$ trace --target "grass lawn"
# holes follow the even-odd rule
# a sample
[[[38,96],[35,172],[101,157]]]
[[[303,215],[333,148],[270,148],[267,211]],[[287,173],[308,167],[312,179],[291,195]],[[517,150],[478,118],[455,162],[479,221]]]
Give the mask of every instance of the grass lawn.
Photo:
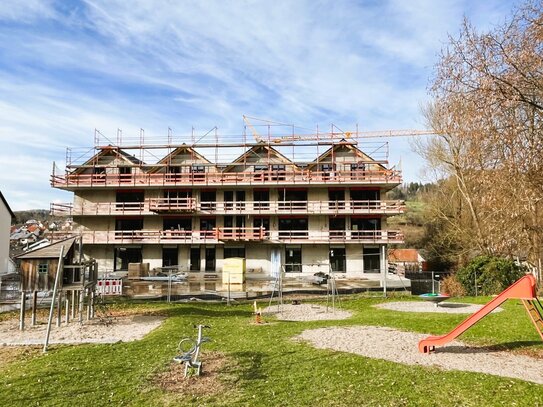
[[[55,346],[45,355],[38,350],[0,349],[0,406],[64,405],[77,406],[127,405],[132,406],[190,405],[207,406],[473,406],[497,405],[543,406],[543,386],[528,382],[482,374],[410,366],[343,353],[316,349],[305,343],[293,342],[291,338],[306,329],[330,326],[366,325],[385,326],[418,332],[438,334],[448,332],[467,315],[404,313],[370,307],[384,299],[353,297],[342,299],[342,308],[354,311],[353,318],[340,321],[294,322],[279,321],[262,325],[253,325],[252,304],[234,305],[191,303],[169,305],[161,303],[115,304],[110,307],[121,312],[158,313],[169,316],[163,325],[140,341],[103,345]],[[196,335],[192,324],[204,323],[213,326],[207,333],[214,341],[203,346],[203,353],[222,355],[223,365],[206,392],[170,392],[159,387],[153,378],[169,369],[179,338]],[[488,316],[461,337],[466,342],[488,345],[499,345],[517,352],[529,353],[543,359],[543,344],[520,303],[510,300],[503,305],[506,311]],[[468,301],[484,303],[489,298],[476,298]]]

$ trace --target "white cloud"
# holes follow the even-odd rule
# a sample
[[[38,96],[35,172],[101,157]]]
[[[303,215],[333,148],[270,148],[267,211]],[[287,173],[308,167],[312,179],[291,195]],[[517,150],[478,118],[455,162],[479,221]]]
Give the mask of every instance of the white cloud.
[[[424,127],[418,106],[426,100],[427,79],[448,31],[455,33],[464,12],[483,26],[504,17],[509,9],[496,0],[474,4],[468,1],[396,0],[376,3],[319,1],[234,2],[206,1],[178,2],[90,0],[78,4],[30,1],[25,8],[14,2],[0,4],[0,19],[11,22],[0,29],[0,51],[4,57],[0,69],[0,138],[6,146],[0,153],[1,172],[19,172],[26,174],[24,190],[40,191],[39,198],[53,198],[54,191],[48,192],[44,175],[50,171],[52,161],[64,161],[64,146],[92,146],[92,132],[95,127],[113,139],[118,128],[123,128],[123,134],[136,136],[143,126],[148,137],[164,136],[169,125],[177,136],[189,133],[193,124],[201,135],[217,124],[221,134],[242,133],[242,113],[312,128],[318,123],[323,130],[333,121],[346,130],[359,122],[361,130],[371,130]],[[420,159],[413,159],[406,139],[391,139],[391,162],[403,161],[405,179],[416,180]],[[2,176],[2,188],[8,185],[16,209],[39,201],[17,190],[19,186],[7,176]]]
[[[10,21],[14,21],[22,23],[31,23],[40,20],[54,18],[57,16],[52,0],[3,0],[0,3],[0,20]]]

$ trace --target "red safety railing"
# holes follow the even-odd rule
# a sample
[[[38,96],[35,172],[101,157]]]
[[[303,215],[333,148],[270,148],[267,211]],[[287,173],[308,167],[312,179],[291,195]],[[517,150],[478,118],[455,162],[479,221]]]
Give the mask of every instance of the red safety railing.
[[[114,172],[95,173],[91,174],[83,173],[70,173],[63,175],[52,174],[50,183],[53,187],[66,189],[75,188],[102,187],[120,187],[133,186],[137,187],[152,186],[189,186],[222,185],[254,185],[315,184],[397,184],[402,182],[400,171],[383,169],[381,170],[337,171],[332,172],[314,171],[309,170],[295,171],[290,170],[280,171],[245,172],[214,172],[192,173],[147,173],[143,172],[128,174],[121,174]]]
[[[364,230],[360,231],[342,230],[323,231],[319,230],[278,230],[270,231],[263,228],[220,227],[209,230],[140,230],[118,231],[84,231],[80,233],[83,238],[83,243],[90,244],[167,243],[192,243],[196,244],[217,243],[224,241],[268,241],[277,243],[281,242],[316,243],[340,242],[349,243],[403,243],[403,236],[400,231],[390,230]],[[52,241],[60,240],[75,234],[77,232],[49,232],[48,236]]]
[[[74,205],[70,203],[51,203],[50,209],[53,216],[116,215],[149,215],[157,213],[181,213],[230,214],[250,214],[254,215],[265,214],[329,214],[333,215],[376,214],[398,214],[403,212],[405,208],[403,201],[357,200],[327,201],[248,201],[226,202],[222,201],[198,202],[193,198],[150,198],[142,202],[105,202],[101,203],[85,202]]]

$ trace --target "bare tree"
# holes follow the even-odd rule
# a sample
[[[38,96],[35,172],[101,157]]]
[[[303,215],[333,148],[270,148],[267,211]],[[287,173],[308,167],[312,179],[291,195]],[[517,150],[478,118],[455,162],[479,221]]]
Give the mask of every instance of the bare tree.
[[[468,248],[483,253],[493,253],[514,256],[526,256],[537,266],[542,256],[543,232],[542,210],[543,186],[543,8],[540,1],[530,1],[515,11],[509,21],[487,32],[479,32],[465,19],[458,37],[450,37],[448,46],[443,50],[436,68],[430,91],[434,101],[424,110],[428,123],[439,135],[435,139],[418,144],[418,151],[427,159],[430,166],[438,170],[442,177],[451,180],[454,190],[450,191],[451,183],[447,183],[448,196],[460,198],[461,203],[452,214],[445,195],[443,201],[433,201],[434,206],[448,209],[448,225],[446,230],[464,250]]]

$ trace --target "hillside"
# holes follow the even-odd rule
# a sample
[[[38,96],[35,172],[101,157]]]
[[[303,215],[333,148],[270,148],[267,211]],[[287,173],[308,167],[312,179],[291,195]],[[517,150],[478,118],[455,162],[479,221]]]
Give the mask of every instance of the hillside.
[[[51,216],[48,209],[34,209],[32,210],[14,211],[15,216],[15,220],[12,221],[12,225],[19,225],[23,224],[27,221],[32,219],[45,224],[51,222],[57,222],[62,218]]]

